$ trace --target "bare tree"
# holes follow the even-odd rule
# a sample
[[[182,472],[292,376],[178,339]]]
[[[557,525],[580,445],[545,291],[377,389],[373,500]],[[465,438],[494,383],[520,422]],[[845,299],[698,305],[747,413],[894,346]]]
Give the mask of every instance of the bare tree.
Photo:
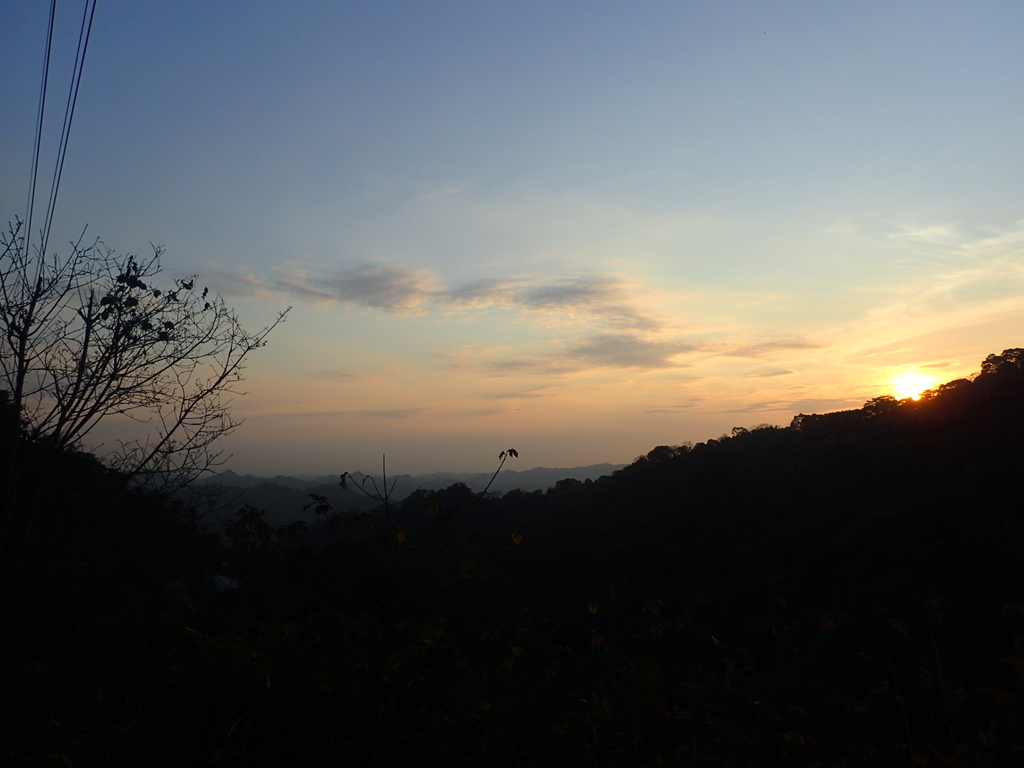
[[[254,333],[247,332],[222,298],[196,286],[196,277],[174,280],[169,288],[156,288],[163,248],[155,246],[149,259],[114,254],[99,239],[83,247],[81,237],[66,257],[27,254],[19,221],[0,236],[0,388],[6,388],[31,440],[56,448],[77,447],[102,420],[121,415],[146,425],[146,438],[124,440],[103,458],[141,485],[162,491],[184,486],[220,461],[214,442],[240,425],[229,413],[230,396],[237,393],[245,359],[287,315],[287,308],[271,324]]]

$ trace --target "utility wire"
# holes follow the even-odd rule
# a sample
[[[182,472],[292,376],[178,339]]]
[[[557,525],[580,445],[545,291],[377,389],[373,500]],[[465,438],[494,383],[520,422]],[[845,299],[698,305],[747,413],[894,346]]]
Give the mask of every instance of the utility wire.
[[[56,0],[51,0],[43,72],[41,81],[32,160],[32,167],[26,213],[26,230],[24,236],[24,253],[29,253],[36,188],[44,114],[53,36],[56,5]]]
[[[45,258],[60,183],[62,175],[69,137],[90,36],[97,0],[86,1],[82,19],[71,84],[65,108],[65,113],[54,171],[42,234],[41,251],[42,257]]]

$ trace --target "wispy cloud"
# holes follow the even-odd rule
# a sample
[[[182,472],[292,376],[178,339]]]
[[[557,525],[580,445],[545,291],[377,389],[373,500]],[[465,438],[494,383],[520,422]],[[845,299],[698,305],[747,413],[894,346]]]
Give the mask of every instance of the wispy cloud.
[[[1018,222],[1015,228],[995,235],[971,238],[957,233],[953,227],[932,227],[905,235],[936,244],[934,253],[947,268],[940,271],[933,270],[915,279],[897,282],[882,292],[876,305],[856,319],[834,329],[832,337],[843,340],[851,359],[867,357],[882,349],[891,354],[898,347],[914,347],[907,341],[949,330],[961,332],[965,329],[999,321],[1011,327],[1024,311],[1024,222]]]
[[[404,312],[417,309],[431,297],[431,288],[435,280],[430,274],[419,270],[410,270],[387,266],[363,266],[356,269],[337,273],[319,282],[339,301],[365,306],[392,312]]]
[[[649,415],[658,414],[679,414],[691,412],[691,409],[700,408],[707,402],[707,397],[699,396],[690,396],[672,403],[658,407],[653,407],[645,410],[642,412]],[[693,382],[699,381],[705,377],[691,377],[688,381]]]
[[[365,417],[383,419],[406,419],[424,413],[432,411],[432,408],[422,407],[408,407],[404,408],[373,410],[304,411],[300,412],[289,411],[254,414],[247,418],[258,419],[283,419],[304,418],[323,419],[345,417]]]
[[[772,411],[782,411],[795,413],[821,413],[839,410],[857,408],[862,405],[862,401],[849,398],[812,398],[796,400],[777,400],[752,403],[740,408],[726,410],[725,413],[742,413]]]
[[[375,418],[390,419],[402,419],[417,415],[431,409],[416,406],[411,408],[402,408],[379,410],[367,410],[354,412],[355,415],[367,416]]]
[[[670,342],[648,341],[631,334],[608,334],[590,338],[570,349],[566,354],[567,358],[595,367],[634,368],[662,368],[677,365],[671,359],[682,353],[696,350],[696,345]]]
[[[791,370],[778,370],[774,371],[747,374],[749,378],[771,378],[793,374],[795,372]]]
[[[631,302],[638,290],[615,275],[557,276],[549,280],[514,278],[479,281],[448,291],[440,292],[435,295],[436,300],[452,307],[467,306],[476,308],[500,306],[540,313],[581,315],[604,322],[608,327],[618,330],[652,330],[661,326],[659,321],[636,308]]]
[[[605,275],[561,277],[549,283],[518,285],[511,283],[500,286],[498,297],[505,302],[525,309],[537,311],[582,313],[603,319],[613,328],[624,330],[655,329],[660,323],[631,306],[628,300],[633,291],[618,277]]]
[[[555,397],[554,393],[544,391],[547,387],[539,387],[522,391],[492,394],[482,396],[486,399],[533,399]]]
[[[312,277],[302,272],[284,273],[266,277],[216,271],[207,271],[201,276],[228,297],[239,299],[267,299],[280,294],[291,299],[313,303],[341,303],[367,307],[399,314],[417,310],[433,296],[436,279],[427,272],[380,265],[365,265],[351,270],[339,271],[322,277]]]
[[[282,291],[272,281],[246,273],[224,271],[213,269],[206,269],[199,276],[201,281],[210,285],[217,291],[229,299],[256,299],[269,300]]]
[[[795,350],[805,350],[819,348],[823,345],[799,339],[792,339],[788,340],[774,340],[749,344],[725,351],[723,355],[733,357],[758,358],[768,356],[774,353]]]
[[[340,303],[366,307],[397,314],[424,311],[431,305],[450,311],[502,307],[537,313],[583,316],[602,323],[610,329],[627,331],[654,330],[662,323],[634,305],[638,289],[615,275],[596,275],[490,279],[477,281],[450,289],[438,289],[439,279],[430,272],[383,265],[364,265],[357,268],[320,276],[311,276],[303,272],[284,273],[262,278],[251,274],[208,271],[202,277],[227,296],[237,299],[268,299],[276,295],[313,303]]]
[[[896,231],[891,232],[886,236],[890,240],[903,240],[921,243],[946,245],[956,242],[958,234],[955,228],[949,225],[935,225],[923,227],[914,227],[906,226]]]
[[[680,367],[684,364],[673,359],[684,353],[698,350],[697,345],[680,342],[647,340],[637,335],[623,334],[603,334],[592,336],[561,350],[537,356],[499,361],[492,364],[494,369],[504,372],[531,372],[549,374],[559,374],[599,368],[628,369],[633,368],[652,369]]]

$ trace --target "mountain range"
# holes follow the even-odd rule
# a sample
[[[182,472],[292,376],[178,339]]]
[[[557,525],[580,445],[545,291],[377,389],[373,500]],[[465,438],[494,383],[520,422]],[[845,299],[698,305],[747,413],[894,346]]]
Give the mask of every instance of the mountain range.
[[[374,486],[382,490],[381,477],[357,472],[348,475],[346,488],[341,487],[339,475],[313,476],[309,475],[264,477],[227,470],[205,479],[198,489],[199,494],[207,499],[216,517],[231,517],[241,507],[249,505],[265,511],[268,521],[278,524],[294,520],[313,520],[314,514],[302,508],[309,504],[311,493],[327,498],[336,510],[369,510],[379,505]],[[609,475],[625,466],[605,463],[579,467],[561,468],[536,467],[525,471],[503,470],[498,473],[441,472],[419,475],[400,474],[388,477],[389,497],[392,502],[400,501],[418,490],[441,490],[460,482],[476,493],[488,488],[489,492],[502,494],[514,490],[527,492],[546,491],[562,480],[586,481]]]

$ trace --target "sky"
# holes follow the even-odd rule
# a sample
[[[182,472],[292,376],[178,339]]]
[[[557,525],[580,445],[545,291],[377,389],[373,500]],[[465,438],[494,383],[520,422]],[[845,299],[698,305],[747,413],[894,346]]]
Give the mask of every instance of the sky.
[[[227,299],[249,328],[262,327],[287,305],[294,309],[251,360],[232,412],[245,424],[223,443],[235,471],[265,474],[372,471],[386,453],[390,472],[481,471],[496,467],[499,450],[517,448],[519,469],[627,462],[653,448],[715,438],[735,427],[788,423],[795,414],[851,409],[880,394],[903,395],[975,372],[985,355],[1024,344],[1024,8],[1019,2],[384,2],[99,0],[58,200],[51,251],[86,230],[119,252],[143,254],[162,244],[167,278],[193,274]],[[0,67],[0,214],[24,218],[48,8],[35,0],[6,0]],[[55,105],[64,99],[84,0],[59,2],[51,73]],[[57,119],[44,131],[43,168],[52,168]]]

